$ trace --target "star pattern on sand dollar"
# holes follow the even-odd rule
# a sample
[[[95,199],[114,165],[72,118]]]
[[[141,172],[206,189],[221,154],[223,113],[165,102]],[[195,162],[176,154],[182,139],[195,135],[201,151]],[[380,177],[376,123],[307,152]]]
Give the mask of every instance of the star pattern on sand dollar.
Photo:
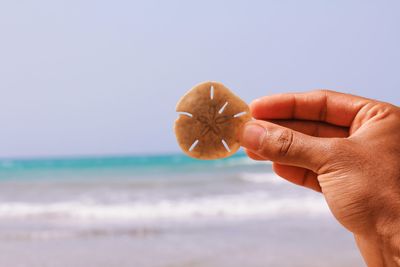
[[[200,135],[201,138],[211,132],[218,136],[221,132],[221,126],[230,120],[230,119],[239,117],[245,114],[247,112],[241,112],[232,116],[221,115],[229,103],[227,102],[224,103],[218,111],[215,103],[213,103],[214,95],[214,88],[211,83],[210,90],[210,105],[208,111],[206,115],[201,115],[195,118],[198,121],[203,125]],[[221,137],[221,142],[227,151],[229,152],[231,151],[226,141]],[[200,139],[196,139],[194,143],[190,146],[189,151],[192,151],[198,144]]]
[[[203,128],[200,134],[202,136],[203,136],[210,132],[210,131],[217,135],[221,132],[220,126],[225,123],[228,122],[231,117],[222,115],[219,113],[222,113],[224,107],[226,107],[227,103],[226,101],[226,103],[220,110],[220,112],[218,112],[216,106],[212,104],[210,106],[208,112],[208,114],[204,116],[204,115],[199,116],[196,118],[203,126]]]

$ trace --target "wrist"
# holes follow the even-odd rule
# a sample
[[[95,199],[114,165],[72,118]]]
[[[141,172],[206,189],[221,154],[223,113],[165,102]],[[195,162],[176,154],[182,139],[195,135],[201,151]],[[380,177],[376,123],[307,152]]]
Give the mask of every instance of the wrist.
[[[387,204],[383,207],[382,207],[376,218],[375,223],[375,232],[379,240],[382,245],[395,251],[398,258],[400,255],[400,203],[398,194],[386,194],[387,198],[385,202],[383,202]]]
[[[376,229],[377,237],[378,241],[381,246],[382,252],[385,258],[385,266],[400,266],[400,213],[388,215],[387,218],[381,218],[380,222],[378,221]]]
[[[388,206],[383,209],[382,208],[375,218],[375,222],[374,226],[370,231],[362,233],[355,233],[354,235],[361,252],[366,262],[369,267],[382,266],[389,267],[393,266],[400,267],[400,209],[394,206]]]

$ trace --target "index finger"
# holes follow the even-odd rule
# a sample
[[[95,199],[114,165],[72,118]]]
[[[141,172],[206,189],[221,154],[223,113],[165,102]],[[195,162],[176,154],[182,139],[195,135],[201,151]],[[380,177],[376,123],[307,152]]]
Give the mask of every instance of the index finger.
[[[318,90],[304,93],[291,93],[268,96],[263,97],[252,102],[250,106],[251,111],[254,118],[263,120],[284,119],[295,119],[306,120],[321,121],[340,126],[349,127],[353,121],[355,117],[362,107],[366,105],[370,100],[357,96],[341,93],[325,90]]]

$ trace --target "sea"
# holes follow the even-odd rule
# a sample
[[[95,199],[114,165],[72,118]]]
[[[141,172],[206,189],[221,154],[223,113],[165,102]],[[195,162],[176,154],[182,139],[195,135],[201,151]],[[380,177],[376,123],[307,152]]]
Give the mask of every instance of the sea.
[[[182,154],[157,155],[18,159],[0,159],[0,266],[116,266],[161,267],[222,266],[364,266],[352,236],[332,216],[322,194],[291,184],[273,173],[271,163],[251,160],[242,151],[228,159],[204,161],[192,159]]]

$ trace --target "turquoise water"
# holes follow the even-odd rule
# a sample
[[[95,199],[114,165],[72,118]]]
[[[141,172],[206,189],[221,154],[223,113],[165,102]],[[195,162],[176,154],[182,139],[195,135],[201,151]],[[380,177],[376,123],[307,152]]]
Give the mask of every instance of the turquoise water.
[[[0,172],[11,171],[17,171],[25,170],[27,171],[34,170],[53,169],[51,170],[64,169],[96,169],[101,168],[105,169],[116,168],[125,168],[144,169],[163,168],[174,169],[187,166],[199,166],[203,167],[208,166],[219,166],[225,163],[231,162],[237,159],[246,158],[245,153],[238,153],[229,158],[210,161],[200,160],[194,159],[182,154],[155,155],[135,156],[120,156],[88,157],[60,158],[23,159],[4,159],[0,160]]]
[[[238,153],[231,157],[224,159],[208,161],[194,159],[182,154],[156,155],[132,156],[117,156],[60,158],[20,159],[0,159],[0,180],[32,180],[49,179],[54,180],[78,178],[83,180],[88,179],[94,179],[107,177],[111,179],[116,176],[121,177],[135,178],[154,177],[180,175],[187,173],[198,173],[213,172],[215,173],[240,171],[240,169],[249,165],[253,165],[244,153]]]

